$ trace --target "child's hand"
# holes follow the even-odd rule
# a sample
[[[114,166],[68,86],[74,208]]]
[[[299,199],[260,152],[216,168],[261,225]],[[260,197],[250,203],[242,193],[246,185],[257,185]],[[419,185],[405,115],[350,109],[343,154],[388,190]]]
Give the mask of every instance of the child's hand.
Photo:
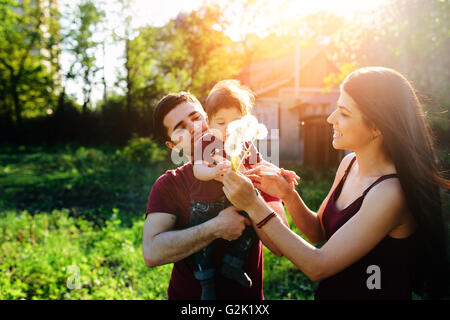
[[[231,167],[231,162],[227,160],[220,162],[214,167],[216,171],[216,178],[213,179],[220,182],[222,182],[223,178],[223,174]]]
[[[215,168],[217,176],[218,176],[226,172],[231,166],[231,162],[227,161],[223,161],[225,162],[221,162],[216,165]]]

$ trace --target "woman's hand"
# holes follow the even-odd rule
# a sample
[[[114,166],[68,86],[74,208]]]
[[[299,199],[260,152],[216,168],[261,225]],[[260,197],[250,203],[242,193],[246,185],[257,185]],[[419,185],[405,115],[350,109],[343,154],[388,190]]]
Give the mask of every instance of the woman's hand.
[[[277,171],[275,168],[264,166],[259,166],[249,170],[244,174],[253,181],[254,185],[259,189],[264,192],[272,196],[277,197],[283,200],[295,192],[295,185],[297,185],[297,178],[300,179],[295,173],[295,172],[282,169]]]
[[[296,185],[298,185],[298,181],[296,181],[301,179],[295,172],[290,170],[286,170],[282,168],[280,170],[281,177],[282,175],[289,183],[293,183]]]
[[[240,173],[229,169],[225,175],[224,174],[223,183],[224,185],[223,190],[226,196],[233,205],[238,208],[247,212],[248,212],[251,207],[257,202],[258,198],[251,180]]]

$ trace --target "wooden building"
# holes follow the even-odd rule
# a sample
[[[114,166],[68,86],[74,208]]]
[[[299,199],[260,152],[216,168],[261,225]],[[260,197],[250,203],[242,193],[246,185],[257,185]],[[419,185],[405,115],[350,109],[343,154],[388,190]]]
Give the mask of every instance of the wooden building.
[[[332,126],[325,120],[334,109],[339,95],[339,89],[335,88],[325,92],[323,79],[331,73],[338,73],[339,69],[328,57],[324,49],[317,48],[315,49],[306,49],[290,55],[254,62],[244,68],[236,78],[243,84],[249,87],[256,95],[256,103],[253,113],[259,121],[264,123],[272,134],[267,141],[269,146],[272,139],[278,139],[279,157],[279,164],[293,163],[306,166],[336,166],[344,155],[344,151],[337,151],[332,146]]]

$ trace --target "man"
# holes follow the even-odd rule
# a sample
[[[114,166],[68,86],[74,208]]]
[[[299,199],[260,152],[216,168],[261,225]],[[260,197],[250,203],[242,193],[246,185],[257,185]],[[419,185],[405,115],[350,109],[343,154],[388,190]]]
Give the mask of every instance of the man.
[[[189,257],[212,242],[216,240],[215,250],[213,258],[218,270],[228,246],[228,242],[239,238],[246,226],[251,225],[250,221],[238,213],[236,208],[230,207],[220,212],[218,216],[199,225],[190,227],[189,200],[189,189],[194,179],[191,163],[187,163],[174,170],[169,170],[157,179],[150,192],[143,234],[143,253],[145,262],[148,268],[170,263],[174,263],[168,290],[168,299],[196,300],[201,298],[201,288],[199,282],[194,278],[192,261]],[[192,95],[185,92],[170,94],[161,99],[156,106],[154,114],[154,127],[159,138],[163,139],[167,148],[179,151],[180,144],[184,151],[193,149],[194,133],[194,126],[203,133],[208,129],[205,113],[199,101]],[[262,282],[263,278],[262,249],[261,240],[254,241],[244,264],[245,269],[253,280],[253,284],[251,288],[244,287],[233,281],[229,281],[218,272],[215,277],[217,292],[217,299],[243,299],[260,300],[264,299]],[[282,255],[260,229],[255,228],[257,235],[271,251],[280,256]],[[287,221],[281,201],[273,201],[268,203],[287,225]],[[181,130],[188,134],[180,135],[176,134]]]

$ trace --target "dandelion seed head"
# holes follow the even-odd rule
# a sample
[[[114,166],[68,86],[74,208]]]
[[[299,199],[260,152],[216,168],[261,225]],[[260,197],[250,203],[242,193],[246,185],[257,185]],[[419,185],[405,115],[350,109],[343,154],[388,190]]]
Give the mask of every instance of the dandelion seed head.
[[[265,125],[261,123],[259,123],[256,129],[256,137],[258,140],[265,139],[267,137],[268,133],[268,131]]]
[[[224,147],[225,151],[229,156],[234,157],[232,156],[237,156],[241,153],[242,149],[242,143],[235,138],[237,137],[232,137],[231,139],[227,139],[225,142]]]

